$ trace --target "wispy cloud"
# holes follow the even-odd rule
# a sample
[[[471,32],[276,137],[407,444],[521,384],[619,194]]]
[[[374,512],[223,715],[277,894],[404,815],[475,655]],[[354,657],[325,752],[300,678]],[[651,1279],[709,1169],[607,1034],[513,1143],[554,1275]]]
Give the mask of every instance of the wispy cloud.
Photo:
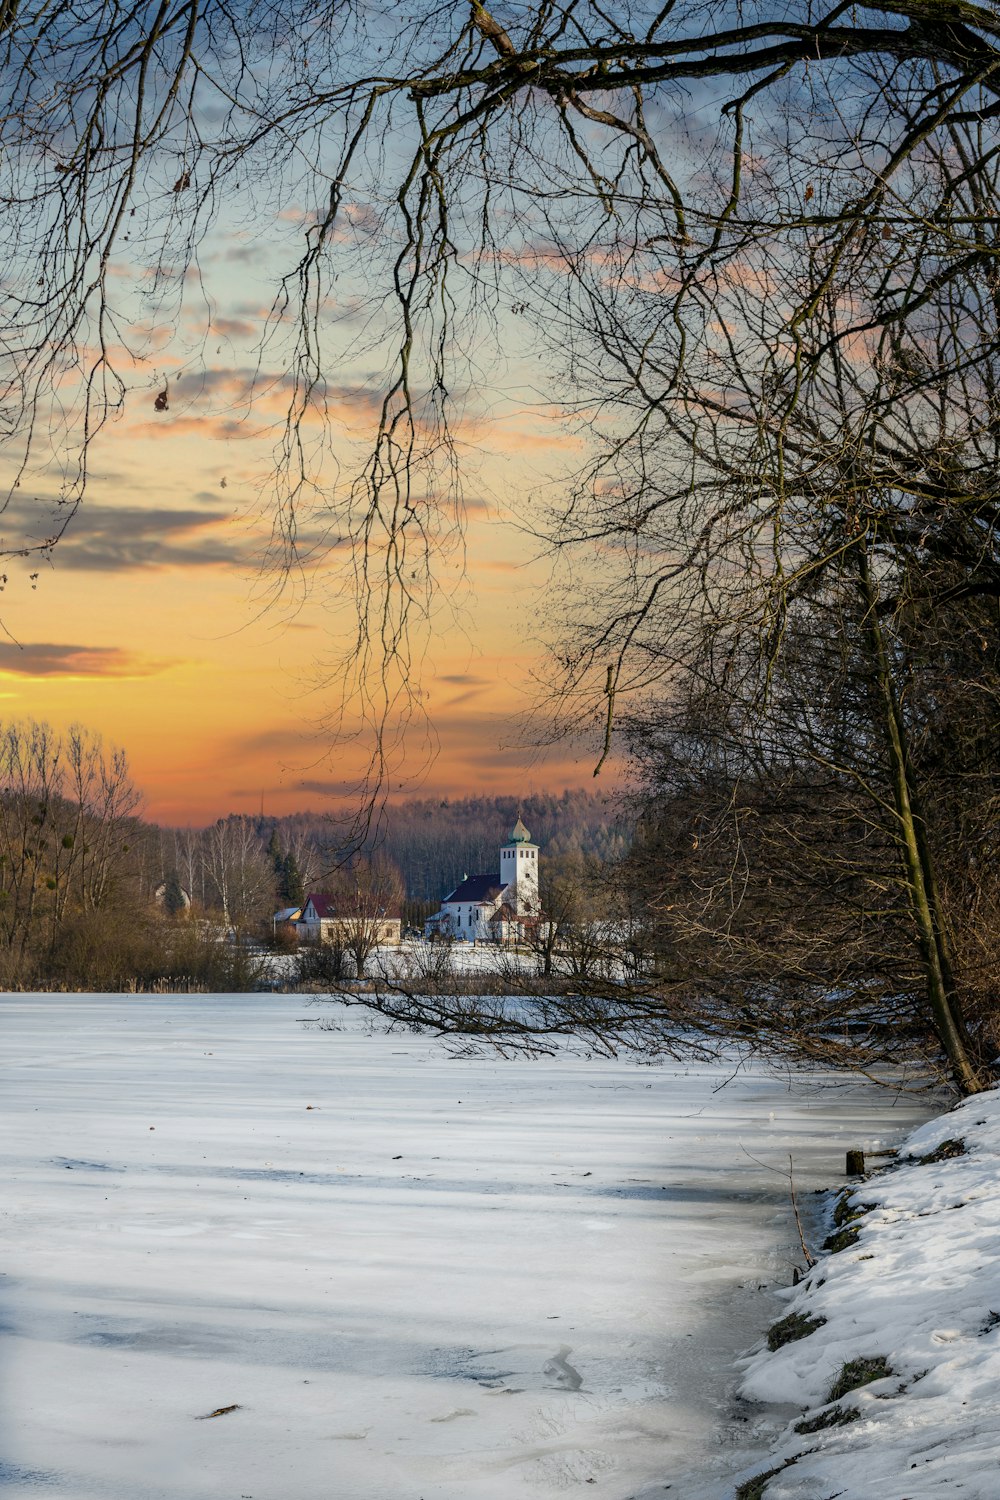
[[[234,525],[229,515],[212,514],[203,509],[169,509],[101,505],[87,502],[59,544],[55,557],[56,569],[107,573],[180,567],[187,569],[251,564],[255,559],[246,531]]]
[[[22,645],[4,642],[0,644],[0,675],[34,678],[119,678],[152,676],[166,670],[173,662],[148,658],[116,647],[95,647],[65,643],[34,643]]]
[[[266,754],[296,759],[301,763],[314,762],[328,751],[329,741],[304,726],[297,729],[284,727],[267,729],[255,734],[232,737],[227,747],[227,753],[235,758],[243,758]]]

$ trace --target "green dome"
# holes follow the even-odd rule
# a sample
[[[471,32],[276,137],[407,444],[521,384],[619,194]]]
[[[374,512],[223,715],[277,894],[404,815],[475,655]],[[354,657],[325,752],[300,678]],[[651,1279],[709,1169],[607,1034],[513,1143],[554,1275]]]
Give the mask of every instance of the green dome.
[[[509,840],[510,843],[529,843],[531,839],[530,833],[524,825],[519,815],[517,821],[511,833]]]

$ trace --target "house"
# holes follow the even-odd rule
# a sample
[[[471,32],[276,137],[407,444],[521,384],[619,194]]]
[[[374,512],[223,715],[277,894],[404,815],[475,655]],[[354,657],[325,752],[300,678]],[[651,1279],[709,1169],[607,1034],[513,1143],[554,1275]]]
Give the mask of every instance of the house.
[[[425,935],[446,937],[467,941],[516,941],[523,937],[528,926],[537,921],[540,913],[538,874],[538,847],[532,840],[519,815],[514,828],[500,851],[498,872],[468,876],[443,899],[440,910],[426,924]]]
[[[324,893],[312,893],[308,895],[296,927],[301,942],[332,944],[336,942],[347,944],[360,935],[374,943],[399,943],[401,939],[401,917],[382,906],[366,900],[363,891],[357,899],[338,900]]]
[[[297,928],[302,915],[302,907],[294,906],[288,906],[274,913],[272,920],[273,931],[276,938],[279,934],[295,939],[298,935]]]

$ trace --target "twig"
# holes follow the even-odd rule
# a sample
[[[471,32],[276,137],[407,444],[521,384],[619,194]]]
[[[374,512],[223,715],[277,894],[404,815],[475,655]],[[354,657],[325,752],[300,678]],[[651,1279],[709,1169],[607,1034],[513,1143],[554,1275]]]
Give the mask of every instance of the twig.
[[[793,1171],[793,1157],[789,1152],[789,1186],[792,1208],[803,1254],[808,1268],[812,1268],[817,1262],[816,1258],[809,1249],[806,1242],[799,1213],[795,1191]]]

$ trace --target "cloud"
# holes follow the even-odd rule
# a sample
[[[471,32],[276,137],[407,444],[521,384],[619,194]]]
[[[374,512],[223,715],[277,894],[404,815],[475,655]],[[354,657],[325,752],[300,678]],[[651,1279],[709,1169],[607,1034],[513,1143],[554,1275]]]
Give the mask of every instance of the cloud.
[[[290,757],[315,763],[320,755],[325,755],[329,748],[329,740],[305,727],[296,729],[278,728],[264,730],[256,734],[232,738],[226,752],[237,759],[264,753]]]
[[[496,685],[485,683],[480,685],[470,687],[446,700],[441,716],[450,714],[458,707],[482,697],[483,693]]]
[[[53,563],[58,570],[112,572],[249,565],[254,561],[246,533],[232,525],[229,515],[208,514],[203,510],[185,509],[171,510],[86,503],[56,548]]]
[[[364,777],[360,776],[354,780],[297,779],[294,784],[294,790],[337,800],[345,800],[359,803],[365,792]]]
[[[62,643],[36,643],[21,645],[2,641],[0,645],[0,674],[36,678],[129,678],[153,676],[171,666],[172,662],[145,658],[117,647],[94,647]]]
[[[461,507],[469,518],[477,518],[496,519],[501,513],[496,503],[475,495],[462,495]]]
[[[238,318],[221,316],[215,316],[212,321],[209,332],[232,338],[251,338],[259,335],[261,331],[261,324]]]

